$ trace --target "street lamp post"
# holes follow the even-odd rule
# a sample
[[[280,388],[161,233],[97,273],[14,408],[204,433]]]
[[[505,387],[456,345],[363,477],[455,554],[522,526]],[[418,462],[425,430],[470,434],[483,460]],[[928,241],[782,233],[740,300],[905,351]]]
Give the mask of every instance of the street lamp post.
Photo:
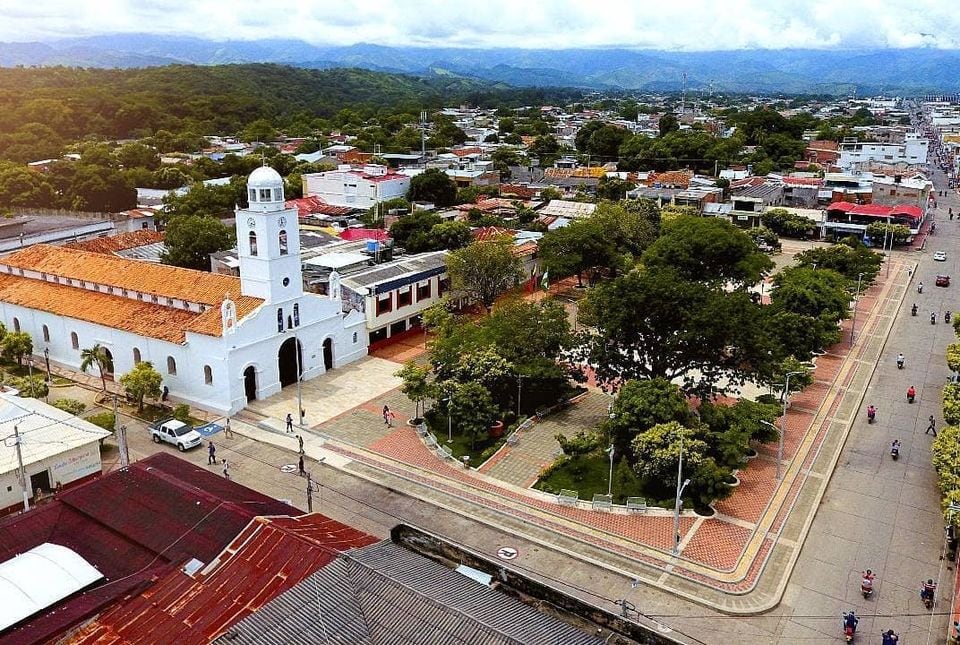
[[[884,240],[884,248],[887,256],[886,261],[886,276],[889,277],[890,266],[892,258],[892,251],[893,235],[890,229],[891,221],[889,214],[886,218],[887,225]],[[887,250],[887,234],[890,237],[889,250]]]
[[[682,505],[682,495],[685,489],[690,484],[690,478],[681,482],[682,472],[683,450],[683,435],[680,436],[680,455],[678,463],[678,470],[674,522],[674,538],[673,555],[679,555],[680,533],[680,512]]]
[[[861,285],[863,273],[859,273],[858,278],[856,294],[854,303],[854,307],[851,325],[850,346],[852,347],[854,343],[856,319]]]
[[[782,477],[782,465],[784,445],[784,438],[787,425],[787,414],[790,378],[795,375],[803,374],[803,371],[786,372],[783,396],[781,422],[781,427],[778,432],[779,436],[776,466],[776,479],[779,481]],[[776,425],[764,420],[760,420],[760,422],[776,429]]]
[[[50,383],[52,382],[50,367],[49,354],[49,348],[45,346],[44,351],[45,364],[47,376],[47,382]]]
[[[448,437],[447,444],[452,443],[452,413],[451,409],[452,399],[452,394],[448,397],[442,400],[447,403],[448,421]]]
[[[609,458],[609,467],[608,490],[607,494],[608,496],[612,495],[612,477],[613,473],[614,453],[614,445],[611,443],[608,448],[607,451]]]

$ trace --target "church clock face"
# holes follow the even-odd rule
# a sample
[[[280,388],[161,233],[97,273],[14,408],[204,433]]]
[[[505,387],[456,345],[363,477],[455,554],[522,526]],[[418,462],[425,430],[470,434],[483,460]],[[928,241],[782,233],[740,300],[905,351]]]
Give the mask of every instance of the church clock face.
[[[256,223],[256,221],[253,217],[249,217],[247,221],[247,225],[250,227],[254,227]]]

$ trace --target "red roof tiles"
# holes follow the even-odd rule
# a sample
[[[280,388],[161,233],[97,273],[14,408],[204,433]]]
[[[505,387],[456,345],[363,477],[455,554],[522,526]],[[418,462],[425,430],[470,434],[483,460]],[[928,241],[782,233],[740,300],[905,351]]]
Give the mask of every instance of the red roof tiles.
[[[123,233],[113,236],[96,238],[88,240],[68,243],[65,247],[98,253],[111,254],[121,251],[157,243],[164,241],[164,233],[150,230],[139,230]]]

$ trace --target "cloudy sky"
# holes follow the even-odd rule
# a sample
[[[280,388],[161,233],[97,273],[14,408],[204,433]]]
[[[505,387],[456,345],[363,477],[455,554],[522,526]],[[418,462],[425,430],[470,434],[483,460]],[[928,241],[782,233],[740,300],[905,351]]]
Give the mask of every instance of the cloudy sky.
[[[198,37],[217,40],[292,38],[319,44],[376,43],[390,45],[556,48],[617,47],[696,50],[755,48],[791,48],[918,47],[960,48],[960,9],[956,0],[691,0],[680,2],[640,0],[119,0],[0,0],[0,41],[27,41],[122,33],[150,33]]]

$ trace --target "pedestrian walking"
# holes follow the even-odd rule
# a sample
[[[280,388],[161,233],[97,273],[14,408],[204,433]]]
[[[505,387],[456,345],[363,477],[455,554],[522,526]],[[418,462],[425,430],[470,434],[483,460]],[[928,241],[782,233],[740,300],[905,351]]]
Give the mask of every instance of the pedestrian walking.
[[[303,440],[302,435],[297,435],[297,438],[299,446],[299,452],[302,456],[304,453],[304,444]]]
[[[208,465],[217,465],[216,450],[216,446],[211,440],[208,445]]]
[[[382,412],[383,417],[385,425],[390,425],[390,416],[391,412],[388,406],[384,405]]]
[[[225,437],[229,438],[233,438],[233,435],[231,427],[231,422],[229,418],[227,418],[225,422]]]
[[[393,427],[396,417],[395,413],[391,410],[388,415],[388,425],[389,427]]]
[[[932,433],[935,438],[937,435],[935,424],[935,419],[933,415],[930,415],[928,420],[929,424],[927,429],[925,433],[926,434]]]
[[[228,479],[230,479],[229,467],[228,462],[226,458],[225,457],[222,461],[222,466],[223,476]]]
[[[292,433],[293,431],[293,418],[291,413],[288,413],[285,420],[286,424],[286,431]]]
[[[305,476],[306,474],[304,462],[304,457],[302,453],[299,457],[298,466],[298,471],[300,476]]]

